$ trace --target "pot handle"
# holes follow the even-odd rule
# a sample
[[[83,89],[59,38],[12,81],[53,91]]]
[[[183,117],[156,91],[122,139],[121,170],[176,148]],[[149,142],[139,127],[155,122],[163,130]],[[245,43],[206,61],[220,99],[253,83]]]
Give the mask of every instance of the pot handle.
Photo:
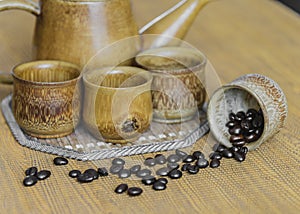
[[[40,8],[38,4],[30,0],[4,0],[0,1],[0,11],[8,10],[13,9],[17,9],[26,11],[38,16],[41,13]]]

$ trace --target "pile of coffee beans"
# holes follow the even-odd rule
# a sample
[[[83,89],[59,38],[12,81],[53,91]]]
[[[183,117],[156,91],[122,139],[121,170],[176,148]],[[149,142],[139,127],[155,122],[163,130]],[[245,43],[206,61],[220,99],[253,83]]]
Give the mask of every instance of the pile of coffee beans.
[[[229,121],[225,124],[227,125],[229,134],[231,135],[229,140],[232,144],[235,147],[242,148],[245,144],[250,143],[256,141],[260,138],[263,132],[264,126],[264,120],[262,112],[262,110],[249,109],[246,113],[242,111],[237,112],[236,114],[232,112],[229,115]]]
[[[92,168],[90,168],[86,170],[82,173],[78,170],[72,170],[69,172],[69,176],[72,178],[77,178],[77,181],[81,183],[89,183],[93,181],[98,179],[100,177],[108,176],[109,174],[106,168],[104,167],[100,168],[99,168],[96,170]]]
[[[42,170],[38,171],[37,167],[31,167],[25,170],[25,176],[26,176],[23,181],[23,185],[27,187],[27,186],[31,186],[35,185],[38,181],[39,180],[44,180],[51,176],[51,172],[48,170]]]

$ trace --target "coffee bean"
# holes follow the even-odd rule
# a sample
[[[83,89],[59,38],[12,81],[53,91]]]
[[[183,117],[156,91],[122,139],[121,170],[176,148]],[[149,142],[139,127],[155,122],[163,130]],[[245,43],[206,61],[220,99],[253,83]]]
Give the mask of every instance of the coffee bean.
[[[245,119],[246,118],[246,114],[242,111],[240,111],[236,113],[235,120],[237,121],[241,121]]]
[[[234,128],[229,129],[229,133],[232,135],[241,135],[242,133],[242,129],[240,125],[237,125],[233,127]]]
[[[246,142],[244,139],[243,141],[235,142],[232,143],[233,146],[238,147],[243,147],[246,143]]]
[[[168,173],[168,176],[172,179],[178,179],[182,177],[182,172],[180,170],[176,169],[173,170]]]
[[[253,132],[258,136],[258,139],[261,135],[263,131],[263,127],[261,127],[257,129]]]
[[[172,170],[173,169],[178,169],[179,168],[179,164],[177,163],[169,163],[168,162],[167,167]]]
[[[231,135],[229,140],[231,143],[244,141],[244,136],[242,135]]]
[[[222,159],[222,155],[218,152],[214,152],[210,154],[209,157],[211,159],[216,159],[221,160]]]
[[[90,174],[92,176],[94,180],[99,178],[99,173],[94,169],[91,168],[84,171],[84,173]]]
[[[234,159],[240,162],[243,162],[245,159],[245,154],[240,152],[235,152],[234,155]]]
[[[221,154],[222,151],[226,149],[226,147],[224,145],[218,144],[218,146],[216,150],[213,151],[220,152]]]
[[[148,169],[143,169],[139,171],[136,173],[136,175],[137,177],[142,178],[146,176],[151,175],[152,172]]]
[[[233,152],[227,149],[226,149],[221,152],[221,153],[223,157],[228,158],[232,158],[233,156]]]
[[[60,157],[56,157],[56,159],[55,157],[53,161],[55,165],[67,165],[68,164],[68,160],[66,158]]]
[[[51,172],[48,170],[42,170],[38,172],[36,176],[38,179],[39,180],[44,180],[48,178],[49,176],[50,178]]]
[[[168,179],[164,178],[161,178],[157,179],[157,181],[162,183],[167,184],[168,183]]]
[[[26,168],[25,175],[28,176],[36,176],[36,175],[38,171],[37,167],[31,167],[27,169]]]
[[[236,116],[233,112],[231,112],[228,117],[229,119],[229,121],[234,121]]]
[[[145,165],[151,167],[156,165],[155,159],[151,158],[147,158],[144,162]]]
[[[167,161],[170,163],[172,163],[180,161],[181,158],[179,158],[181,157],[176,154],[172,154],[167,157]]]
[[[141,166],[141,165],[135,165],[131,167],[130,170],[132,174],[136,174],[139,170],[140,172]]]
[[[69,172],[69,176],[72,178],[76,178],[82,173],[78,170],[72,170]]]
[[[23,181],[23,185],[27,187],[28,186],[32,186],[36,184],[38,180],[35,176],[31,175],[28,176],[27,175]]]
[[[246,154],[248,153],[248,148],[246,147],[242,147],[241,149],[240,147],[240,152]]]
[[[257,128],[262,127],[264,120],[262,115],[258,115],[253,119],[252,123],[253,127]]]
[[[189,166],[187,171],[189,172],[187,173],[193,174],[197,174],[199,171],[199,166],[197,165],[191,165]]]
[[[247,117],[251,116],[255,116],[257,113],[258,112],[254,109],[249,109],[246,114]]]
[[[100,168],[98,168],[98,172],[100,177],[106,176],[110,175],[109,174],[106,168],[104,167]]]
[[[112,165],[125,165],[125,161],[123,159],[119,158],[116,158],[112,160]]]
[[[255,116],[247,116],[245,120],[248,122],[252,123],[252,119],[253,120]],[[252,127],[252,124],[251,125]]]
[[[93,175],[92,175],[88,173],[84,173],[79,175],[78,174],[77,180],[78,182],[83,183],[88,183],[93,181],[94,180]]]
[[[196,163],[197,166],[202,169],[208,167],[209,163],[206,159],[198,159]]]
[[[165,156],[161,154],[159,154],[155,156],[155,160],[156,164],[160,164],[161,165],[166,163],[167,161]]]
[[[168,174],[171,170],[171,169],[167,167],[163,167],[163,168],[158,169],[156,172],[157,175],[162,176],[167,176]]]
[[[196,159],[200,159],[205,157],[203,153],[200,151],[194,151],[192,156]]]
[[[253,133],[249,135],[246,135],[245,137],[245,141],[248,143],[253,142],[257,140],[258,140],[259,137],[254,133]]]
[[[131,173],[129,169],[123,169],[119,171],[118,174],[119,178],[127,178],[131,176]]]
[[[220,166],[220,161],[217,159],[212,159],[210,162],[210,167],[212,168],[216,168]]]
[[[186,163],[190,163],[196,160],[195,159],[192,155],[187,155],[189,156],[185,156],[187,157],[183,159],[183,162]]]
[[[187,171],[187,169],[190,164],[188,163],[186,163],[182,165],[181,170],[183,171]]]
[[[157,180],[156,179],[154,176],[150,175],[149,176],[145,176],[142,180],[142,183],[146,185],[150,185],[155,184],[153,183]]]
[[[153,184],[152,188],[157,191],[165,190],[166,188],[166,184],[160,181],[157,181]]]
[[[246,132],[252,128],[251,122],[250,122],[246,120],[245,120],[241,122],[241,129],[244,131],[242,132]]]
[[[141,194],[142,194],[143,190],[141,188],[137,187],[130,187],[127,191],[128,195],[131,196],[137,196]]]
[[[121,194],[127,191],[128,189],[128,185],[123,183],[123,184],[118,185],[115,190],[115,193],[120,194]]]
[[[226,123],[225,126],[229,128],[233,128],[237,123],[234,121],[230,121]]]
[[[230,151],[234,153],[235,152],[239,151],[239,148],[237,147],[233,147],[229,148]]]
[[[176,156],[177,155],[182,159],[184,159],[188,154],[185,152],[181,150],[177,149],[175,151]]]
[[[110,173],[114,174],[118,174],[118,172],[122,170],[124,167],[123,165],[112,165],[110,168]]]

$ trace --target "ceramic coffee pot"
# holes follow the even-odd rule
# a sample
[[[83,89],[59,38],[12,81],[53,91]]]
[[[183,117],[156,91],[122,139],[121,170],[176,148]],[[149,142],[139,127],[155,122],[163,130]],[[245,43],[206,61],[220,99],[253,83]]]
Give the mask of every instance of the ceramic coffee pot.
[[[62,60],[74,63],[83,67],[89,59],[105,46],[121,39],[141,34],[160,34],[172,37],[182,38],[189,28],[196,16],[203,6],[212,0],[183,0],[156,18],[139,30],[132,15],[131,10],[130,0],[39,0],[39,5],[30,0],[2,0],[0,3],[0,11],[12,9],[18,9],[30,12],[37,16],[34,38],[35,56],[32,58],[39,59],[43,59]],[[160,47],[169,41],[165,40],[163,42],[158,40]]]

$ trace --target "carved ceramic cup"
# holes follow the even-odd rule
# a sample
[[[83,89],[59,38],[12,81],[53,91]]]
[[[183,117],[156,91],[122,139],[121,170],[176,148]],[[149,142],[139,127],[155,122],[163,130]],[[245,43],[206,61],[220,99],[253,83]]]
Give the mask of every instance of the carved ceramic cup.
[[[216,140],[226,146],[231,147],[232,145],[229,141],[229,136],[228,129],[225,125],[228,121],[228,116],[230,112],[246,111],[251,108],[258,110],[261,108],[264,119],[264,129],[262,135],[258,140],[248,144],[246,144],[249,150],[253,150],[275,134],[282,128],[286,119],[288,111],[286,98],[279,85],[269,78],[259,74],[249,74],[236,79],[231,83],[220,88],[214,93],[210,100],[208,108],[208,119],[211,131]]]
[[[34,61],[18,65],[13,70],[13,77],[14,85],[12,103],[12,108],[15,119],[21,128],[28,134],[35,137],[44,138],[52,138],[61,137],[70,134],[74,128],[73,113],[79,112],[79,105],[73,106],[74,100],[77,96],[73,96],[75,91],[75,87],[80,77],[80,71],[78,67],[70,63],[59,61],[52,61]]]
[[[204,86],[205,73],[206,57],[199,51],[195,49],[182,47],[165,47],[163,48],[149,49],[137,55],[136,61],[140,66],[152,72],[153,78],[152,89],[153,109],[153,120],[158,122],[169,123],[177,123],[186,121],[192,119],[197,111],[201,108],[205,100],[206,94]]]
[[[83,74],[83,79],[85,92],[84,97],[83,116],[83,120],[86,127],[96,138],[107,142],[120,143],[126,143],[134,140],[149,127],[152,117],[152,111],[151,88],[152,77],[150,73],[140,68],[125,66],[121,66],[117,67],[107,67],[100,69],[87,72]]]

